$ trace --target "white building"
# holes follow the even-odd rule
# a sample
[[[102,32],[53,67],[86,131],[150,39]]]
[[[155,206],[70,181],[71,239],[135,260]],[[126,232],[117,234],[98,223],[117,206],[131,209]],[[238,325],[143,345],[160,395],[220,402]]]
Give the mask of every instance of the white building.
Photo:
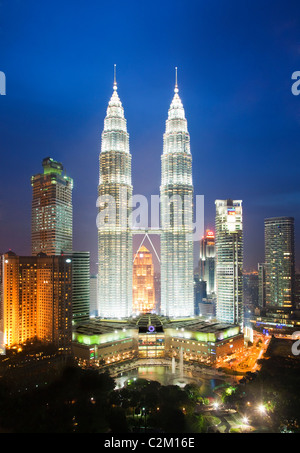
[[[193,210],[192,205],[193,193],[192,170],[192,158],[190,150],[190,140],[185,113],[181,100],[178,94],[177,75],[176,75],[175,93],[169,109],[163,141],[163,153],[161,159],[161,185],[160,189],[161,201],[161,314],[171,317],[194,316],[193,250],[192,229]]]
[[[99,294],[99,315],[104,318],[123,318],[129,316],[132,311],[132,233],[128,226],[129,208],[129,199],[132,195],[131,170],[131,156],[129,150],[129,136],[123,107],[117,92],[117,85],[115,79],[112,95],[108,105],[102,136],[101,152],[99,157],[100,163],[99,173],[98,202],[99,211],[97,219],[98,231],[98,272]]]
[[[243,302],[243,227],[242,204],[242,200],[215,200],[216,210],[216,267],[217,319],[222,322],[233,324],[238,324],[242,330],[244,317]]]

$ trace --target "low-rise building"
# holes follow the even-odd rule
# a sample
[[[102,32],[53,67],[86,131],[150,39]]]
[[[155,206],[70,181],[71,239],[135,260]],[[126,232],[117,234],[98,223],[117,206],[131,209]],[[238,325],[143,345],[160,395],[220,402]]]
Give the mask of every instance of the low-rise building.
[[[151,314],[146,314],[142,316],[120,321],[112,321],[97,319],[93,319],[88,324],[78,325],[73,333],[73,353],[81,365],[108,365],[137,358],[167,358],[178,357],[181,350],[185,361],[210,364],[214,364],[218,359],[235,352],[239,352],[244,346],[244,336],[239,326],[215,322],[208,322],[200,318],[191,318],[179,320],[170,320],[169,318]]]

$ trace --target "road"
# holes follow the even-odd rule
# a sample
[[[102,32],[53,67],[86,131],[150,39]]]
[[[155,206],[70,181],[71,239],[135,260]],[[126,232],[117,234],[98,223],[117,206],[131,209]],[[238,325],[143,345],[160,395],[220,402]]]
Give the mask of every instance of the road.
[[[247,347],[241,352],[233,354],[230,356],[218,361],[218,367],[226,368],[240,373],[253,372],[257,371],[261,368],[258,362],[264,355],[270,343],[271,337],[267,337],[259,334],[254,334],[254,341],[252,346]]]

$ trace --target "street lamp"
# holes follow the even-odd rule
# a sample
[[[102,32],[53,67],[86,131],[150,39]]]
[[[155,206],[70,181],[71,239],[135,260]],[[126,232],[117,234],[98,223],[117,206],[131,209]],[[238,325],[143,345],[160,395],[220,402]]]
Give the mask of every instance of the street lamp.
[[[258,409],[259,413],[262,415],[266,413],[266,409],[264,405],[262,404],[260,404],[257,409]]]
[[[249,421],[248,417],[244,416],[242,419],[243,424],[248,425]]]

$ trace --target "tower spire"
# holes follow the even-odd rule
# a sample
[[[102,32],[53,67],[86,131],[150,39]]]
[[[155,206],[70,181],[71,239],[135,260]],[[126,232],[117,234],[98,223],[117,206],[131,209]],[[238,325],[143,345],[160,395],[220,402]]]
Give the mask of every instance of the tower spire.
[[[114,82],[113,89],[116,90],[117,90],[116,74],[116,64],[114,64]]]
[[[177,69],[179,68],[175,67],[175,87],[174,92],[177,93],[179,92],[178,86],[177,71]]]

